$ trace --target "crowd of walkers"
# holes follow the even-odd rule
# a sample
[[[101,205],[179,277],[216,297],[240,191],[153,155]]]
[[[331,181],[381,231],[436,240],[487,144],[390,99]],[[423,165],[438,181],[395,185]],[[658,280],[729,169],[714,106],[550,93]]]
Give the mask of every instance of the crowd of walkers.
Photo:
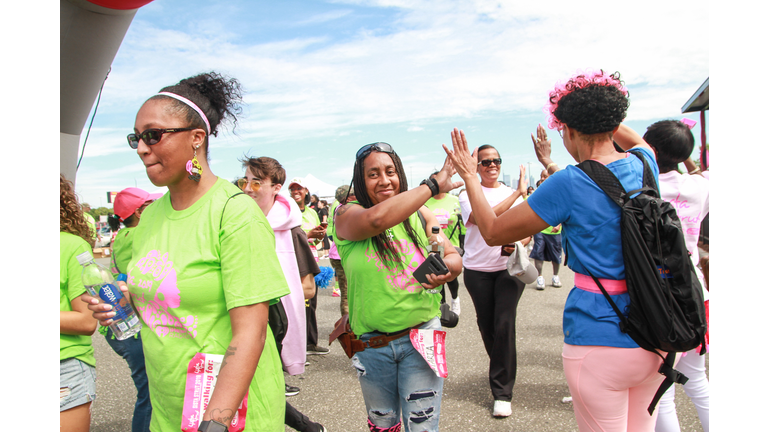
[[[189,361],[199,353],[224,355],[213,391],[195,430],[214,432],[230,430],[261,431],[327,431],[285,400],[300,390],[286,385],[284,375],[304,374],[307,354],[324,355],[330,350],[320,345],[316,319],[318,260],[327,257],[336,274],[341,318],[334,333],[356,370],[366,409],[359,419],[371,432],[438,431],[444,382],[439,356],[426,355],[421,338],[443,344],[440,329],[455,326],[462,307],[458,295],[460,275],[475,309],[479,332],[487,354],[489,387],[494,401],[490,416],[511,417],[517,369],[516,312],[526,284],[508,270],[508,260],[528,245],[538,276],[535,288],[544,290],[543,261],[553,262],[552,287],[562,287],[558,274],[563,250],[575,277],[563,311],[563,366],[579,431],[679,431],[672,386],[652,415],[646,410],[662,380],[660,357],[643,349],[620,326],[620,320],[590,275],[596,276],[622,310],[631,306],[624,275],[618,208],[582,170],[570,165],[561,170],[551,158],[551,141],[541,124],[531,136],[535,153],[544,168],[536,188],[528,187],[523,165],[516,189],[500,183],[503,147],[486,144],[473,148],[464,132],[454,128],[442,168],[417,185],[408,185],[402,162],[392,145],[381,142],[364,145],[355,153],[352,183],[338,188],[332,204],[312,194],[301,177],[287,181],[283,164],[268,156],[242,158],[243,177],[232,183],[214,175],[209,165],[209,141],[226,123],[235,128],[243,99],[239,81],[212,72],[187,78],[150,96],[138,111],[128,145],[136,151],[152,184],[169,188],[162,197],[131,187],[116,194],[110,224],[117,233],[112,245],[111,273],[122,276],[118,284],[141,318],[142,330],[137,336],[118,341],[108,327],[116,316],[111,306],[85,292],[76,256],[93,249],[94,234],[68,180],[61,176],[60,415],[62,430],[88,431],[97,370],[91,340],[97,326],[113,350],[127,361],[137,392],[132,431],[178,431],[190,396],[186,390]],[[650,167],[663,198],[677,208],[691,257],[697,265],[699,224],[709,211],[708,173],[700,171],[691,157],[695,142],[688,125],[675,120],[654,123],[642,137],[623,123],[629,106],[629,95],[619,75],[590,70],[558,83],[548,96],[547,126],[558,131],[566,149],[576,162],[595,160],[608,168],[628,191],[642,187],[643,160],[626,150],[637,150]],[[709,431],[709,395],[704,359],[696,348],[683,354],[676,366],[690,378],[683,388],[696,407],[704,430]],[[444,270],[419,277],[417,270],[435,261],[430,253],[438,242]],[[286,185],[290,195],[279,194]]]

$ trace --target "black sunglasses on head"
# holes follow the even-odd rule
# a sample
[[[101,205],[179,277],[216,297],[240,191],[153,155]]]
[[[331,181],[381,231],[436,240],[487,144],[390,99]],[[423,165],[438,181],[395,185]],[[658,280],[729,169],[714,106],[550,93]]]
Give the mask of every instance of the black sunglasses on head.
[[[198,128],[166,128],[166,129],[150,128],[139,134],[133,133],[127,135],[127,139],[130,147],[133,149],[138,149],[139,140],[143,140],[148,145],[153,145],[158,143],[162,138],[163,134],[167,133],[171,133],[194,130]]]
[[[386,153],[393,154],[394,152],[392,146],[387,143],[383,142],[379,142],[370,144],[364,146],[359,149],[356,155],[356,159],[359,160],[365,157],[375,150]]]
[[[503,163],[501,158],[495,158],[493,159],[485,159],[479,162],[478,165],[481,165],[485,167],[488,167],[493,163],[499,166]]]

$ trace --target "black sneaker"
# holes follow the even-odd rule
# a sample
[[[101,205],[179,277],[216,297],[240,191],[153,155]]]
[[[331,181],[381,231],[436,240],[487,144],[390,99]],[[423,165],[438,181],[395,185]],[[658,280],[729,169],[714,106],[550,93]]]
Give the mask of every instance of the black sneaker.
[[[299,393],[300,389],[297,387],[286,384],[285,385],[285,395],[286,397],[293,396],[297,395]]]
[[[329,349],[319,346],[313,345],[309,345],[311,346],[307,346],[307,355],[325,355],[329,353]]]

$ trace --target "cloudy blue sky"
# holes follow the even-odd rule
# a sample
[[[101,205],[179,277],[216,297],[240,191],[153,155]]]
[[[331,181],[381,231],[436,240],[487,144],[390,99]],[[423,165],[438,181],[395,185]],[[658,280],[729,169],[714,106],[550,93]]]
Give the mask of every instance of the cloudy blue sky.
[[[531,162],[539,170],[529,136],[545,118],[542,108],[554,83],[585,67],[621,72],[632,99],[627,124],[641,132],[656,119],[681,118],[680,108],[709,76],[709,40],[692,36],[691,28],[706,27],[710,18],[707,2],[645,2],[643,9],[623,3],[580,2],[576,11],[573,2],[557,1],[538,2],[365,0],[361,1],[242,1],[156,0],[139,10],[118,52],[105,86],[77,178],[77,193],[94,207],[108,206],[105,192],[135,186],[154,191],[134,150],[129,148],[125,138],[143,101],[163,87],[200,72],[214,70],[240,80],[246,92],[246,109],[233,134],[230,130],[211,140],[211,166],[214,173],[229,180],[243,174],[237,159],[243,155],[276,157],[287,169],[289,178],[310,173],[333,186],[350,182],[355,150],[375,140],[390,142],[401,157],[410,179],[417,183],[441,164],[445,156],[439,144],[449,142],[452,127],[464,128],[472,145],[489,143],[499,148],[504,161],[504,172],[515,178],[519,164]],[[554,159],[564,164],[571,161],[553,130]],[[698,122],[698,114],[687,115]]]

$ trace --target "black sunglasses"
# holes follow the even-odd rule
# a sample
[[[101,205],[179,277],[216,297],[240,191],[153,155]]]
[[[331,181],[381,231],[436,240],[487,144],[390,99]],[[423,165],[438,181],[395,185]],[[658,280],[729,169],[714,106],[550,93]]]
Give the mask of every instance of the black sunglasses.
[[[138,149],[139,140],[143,140],[148,145],[153,145],[158,143],[162,138],[163,134],[167,133],[171,133],[194,130],[198,128],[170,128],[164,129],[150,128],[139,134],[133,133],[127,135],[127,139],[130,147],[133,149]]]
[[[495,158],[493,159],[485,159],[479,162],[478,165],[481,165],[485,167],[488,167],[493,163],[499,166],[503,163],[501,158]]]
[[[364,146],[359,149],[356,155],[356,159],[359,160],[364,158],[368,155],[375,150],[391,154],[395,153],[391,145],[387,143],[383,142],[379,142],[370,144]]]

